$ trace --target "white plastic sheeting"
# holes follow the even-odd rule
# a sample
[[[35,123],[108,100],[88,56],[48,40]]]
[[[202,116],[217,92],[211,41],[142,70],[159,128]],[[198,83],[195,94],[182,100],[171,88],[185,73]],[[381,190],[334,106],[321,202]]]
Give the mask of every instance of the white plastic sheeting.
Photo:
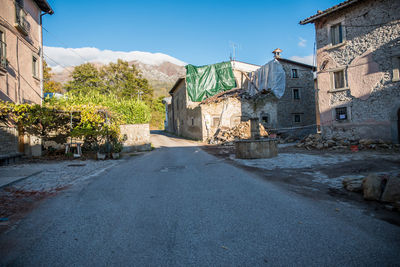
[[[279,60],[274,59],[258,69],[254,72],[250,73],[249,77],[250,77],[251,82],[248,83],[248,91],[251,95],[255,95],[258,91],[267,90],[271,90],[278,99],[282,97],[285,91],[286,79],[284,70],[282,66],[278,61]]]

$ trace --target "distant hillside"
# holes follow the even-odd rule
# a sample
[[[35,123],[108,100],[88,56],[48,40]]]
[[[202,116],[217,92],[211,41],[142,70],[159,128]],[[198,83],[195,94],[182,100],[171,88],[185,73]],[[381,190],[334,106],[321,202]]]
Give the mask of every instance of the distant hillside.
[[[154,94],[156,97],[163,96],[167,96],[169,91],[172,87],[178,78],[185,75],[185,67],[169,62],[162,62],[161,64],[155,65],[146,64],[142,62],[136,60],[134,61],[130,61],[129,64],[134,64],[142,73],[145,78],[149,80],[149,82],[154,89]],[[66,67],[61,71],[53,73],[53,79],[56,81],[63,83],[63,84],[71,79],[70,75],[74,68],[75,67]],[[92,63],[99,68],[105,64],[95,62],[97,63]]]

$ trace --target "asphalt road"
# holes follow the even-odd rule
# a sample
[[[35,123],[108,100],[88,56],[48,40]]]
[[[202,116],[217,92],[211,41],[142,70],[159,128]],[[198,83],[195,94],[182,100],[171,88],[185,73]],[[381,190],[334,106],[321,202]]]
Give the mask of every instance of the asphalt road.
[[[400,227],[388,223],[364,214],[361,210],[342,202],[313,200],[282,189],[247,172],[225,163],[203,151],[192,142],[157,135],[153,137],[153,143],[159,148],[150,153],[124,161],[120,165],[69,189],[43,202],[14,229],[0,236],[0,265],[21,266],[268,266],[394,266],[400,264]]]

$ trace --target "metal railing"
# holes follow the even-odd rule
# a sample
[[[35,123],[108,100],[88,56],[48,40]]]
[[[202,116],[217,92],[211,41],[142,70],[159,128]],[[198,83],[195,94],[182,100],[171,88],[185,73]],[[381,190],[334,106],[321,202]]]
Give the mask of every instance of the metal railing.
[[[0,67],[5,68],[7,67],[6,50],[6,43],[0,40]]]
[[[18,29],[22,31],[26,34],[29,32],[30,28],[30,26],[26,18],[27,14],[27,13],[16,1],[15,4],[16,18],[15,22]]]

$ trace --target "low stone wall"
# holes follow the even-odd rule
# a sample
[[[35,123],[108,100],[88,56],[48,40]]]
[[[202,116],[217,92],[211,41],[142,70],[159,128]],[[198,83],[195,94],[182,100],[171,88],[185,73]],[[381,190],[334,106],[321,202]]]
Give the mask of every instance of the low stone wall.
[[[123,147],[123,152],[142,151],[150,150],[151,149],[149,124],[128,124],[126,125],[121,125],[120,127],[121,135],[124,141],[123,143],[124,149]]]
[[[4,155],[13,154],[18,152],[18,132],[16,128],[14,127],[10,127],[6,125],[0,124],[0,155]]]

